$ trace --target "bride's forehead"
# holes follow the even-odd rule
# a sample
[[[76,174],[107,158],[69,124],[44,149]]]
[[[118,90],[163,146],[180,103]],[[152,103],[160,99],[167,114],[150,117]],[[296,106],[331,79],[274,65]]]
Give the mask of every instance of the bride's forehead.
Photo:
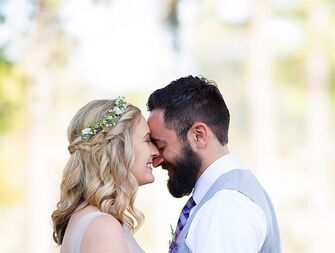
[[[142,135],[144,136],[148,133],[150,133],[150,130],[148,125],[144,117],[142,116],[144,115],[140,115],[136,121],[134,127],[133,131],[135,135],[136,134]]]

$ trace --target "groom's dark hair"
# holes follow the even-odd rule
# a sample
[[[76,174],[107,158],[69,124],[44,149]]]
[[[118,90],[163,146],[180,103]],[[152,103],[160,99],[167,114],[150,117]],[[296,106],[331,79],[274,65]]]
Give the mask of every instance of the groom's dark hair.
[[[147,103],[148,110],[151,112],[155,109],[164,109],[164,119],[166,127],[174,130],[179,138],[184,141],[186,140],[187,132],[196,121],[202,122],[209,126],[212,131],[222,145],[228,143],[228,133],[230,117],[229,111],[221,94],[215,82],[214,81],[210,81],[203,77],[193,76],[189,76],[180,78],[172,82],[165,87],[154,91],[150,96]]]

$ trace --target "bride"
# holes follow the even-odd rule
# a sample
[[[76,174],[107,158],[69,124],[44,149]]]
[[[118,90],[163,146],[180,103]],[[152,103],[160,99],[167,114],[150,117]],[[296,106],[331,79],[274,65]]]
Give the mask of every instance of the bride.
[[[149,128],[139,109],[128,103],[122,97],[114,100],[98,100],[92,101],[80,109],[72,120],[68,128],[69,151],[71,155],[65,167],[60,188],[61,194],[56,210],[52,212],[53,230],[53,237],[56,243],[60,245],[60,253],[100,253],[104,252],[133,253],[144,252],[135,241],[132,235],[142,223],[144,216],[133,206],[138,186],[154,182],[151,165],[152,159],[158,155],[158,151],[151,141]]]

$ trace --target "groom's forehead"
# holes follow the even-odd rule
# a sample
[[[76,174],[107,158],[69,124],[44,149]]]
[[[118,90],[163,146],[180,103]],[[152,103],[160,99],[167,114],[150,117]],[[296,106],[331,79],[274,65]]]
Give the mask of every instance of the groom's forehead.
[[[153,134],[154,135],[158,135],[159,133],[164,134],[166,133],[164,133],[167,129],[165,125],[164,116],[164,111],[160,109],[156,109],[150,113],[148,118],[147,122],[151,131]]]
[[[168,143],[172,137],[174,140],[177,136],[175,130],[167,127],[165,123],[164,116],[164,110],[162,109],[154,109],[149,115],[147,122],[149,126],[151,134],[152,139],[156,141],[157,142],[164,142]]]
[[[151,121],[155,121],[153,122],[159,123],[164,125],[164,112],[166,112],[162,109],[156,109],[152,111],[151,111],[148,118],[148,122]]]

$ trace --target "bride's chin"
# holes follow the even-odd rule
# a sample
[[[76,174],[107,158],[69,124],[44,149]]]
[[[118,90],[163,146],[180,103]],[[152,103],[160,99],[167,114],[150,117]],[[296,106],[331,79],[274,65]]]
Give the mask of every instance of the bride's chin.
[[[146,178],[148,179],[141,181],[143,182],[139,182],[139,186],[141,186],[153,183],[155,180],[154,175],[153,177],[153,174],[151,178]]]

